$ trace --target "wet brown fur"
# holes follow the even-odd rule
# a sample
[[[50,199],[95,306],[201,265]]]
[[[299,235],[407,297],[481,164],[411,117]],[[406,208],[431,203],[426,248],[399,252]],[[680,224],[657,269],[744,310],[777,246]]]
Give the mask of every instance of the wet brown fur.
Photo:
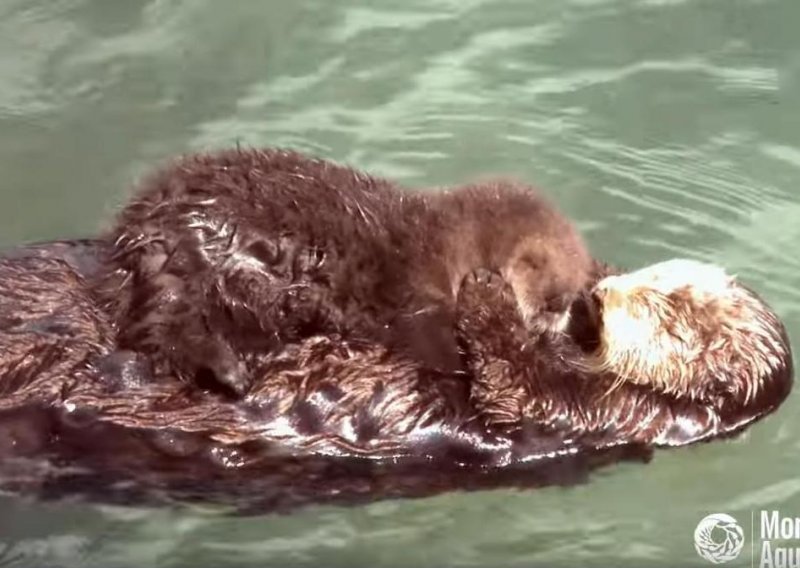
[[[725,385],[706,376],[712,387],[694,395],[625,382],[609,393],[618,377],[594,373],[578,363],[584,349],[593,350],[597,331],[591,310],[578,309],[591,300],[587,291],[575,305],[569,336],[532,335],[509,286],[500,276],[483,270],[468,275],[459,291],[456,312],[456,333],[466,353],[466,373],[435,373],[377,342],[347,340],[336,334],[317,334],[253,358],[254,384],[245,398],[234,401],[168,376],[160,380],[120,381],[115,357],[130,361],[129,354],[112,351],[116,332],[86,283],[97,271],[96,262],[64,262],[71,245],[62,243],[20,251],[16,256],[0,259],[0,347],[0,487],[50,496],[80,492],[96,498],[138,500],[171,498],[234,501],[243,508],[261,510],[305,502],[343,501],[432,494],[448,490],[500,485],[566,483],[581,471],[625,456],[614,448],[682,445],[733,433],[775,409],[789,393],[793,373],[787,339],[781,367],[768,376],[733,375]],[[95,242],[72,256],[103,259],[104,244]],[[17,459],[50,456],[51,466]],[[594,281],[606,271],[599,265]]]
[[[114,349],[114,331],[108,317],[99,307],[82,278],[63,260],[52,258],[24,257],[15,259],[5,259],[0,264],[0,375],[0,407],[15,404],[18,398],[34,395],[45,400],[55,400],[61,393],[61,383],[53,377],[66,377],[80,373],[93,361]]]
[[[256,355],[317,334],[339,334],[348,339],[376,341],[405,353],[432,370],[451,371],[463,367],[453,332],[456,295],[463,278],[477,267],[498,271],[510,282],[527,322],[550,326],[586,284],[591,260],[573,226],[533,189],[513,181],[496,181],[440,191],[412,191],[343,166],[282,150],[231,150],[182,158],[149,178],[120,214],[110,237],[116,244],[112,268],[99,289],[119,325],[121,346],[153,356],[159,374],[175,374],[190,382],[208,374],[240,393],[246,392],[253,375]]]

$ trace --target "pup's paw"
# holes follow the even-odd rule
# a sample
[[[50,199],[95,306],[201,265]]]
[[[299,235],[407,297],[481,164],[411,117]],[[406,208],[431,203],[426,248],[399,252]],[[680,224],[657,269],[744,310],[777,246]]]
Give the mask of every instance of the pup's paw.
[[[464,279],[458,298],[457,311],[457,328],[461,341],[467,345],[469,351],[487,354],[498,349],[502,352],[502,346],[517,342],[522,336],[527,335],[525,325],[510,287],[500,275],[494,272],[480,269],[475,271]]]

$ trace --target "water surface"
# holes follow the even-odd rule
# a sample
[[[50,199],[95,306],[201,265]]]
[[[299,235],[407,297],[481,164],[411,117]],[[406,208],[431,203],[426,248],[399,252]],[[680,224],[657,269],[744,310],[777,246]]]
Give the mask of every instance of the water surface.
[[[0,0],[0,245],[92,233],[103,224],[140,174],[166,157],[182,152],[237,144],[286,145],[358,166],[412,185],[452,184],[489,173],[516,174],[542,187],[581,226],[596,256],[629,268],[677,255],[721,262],[761,292],[778,311],[794,337],[800,337],[800,192],[800,3],[795,0],[302,0],[284,1]],[[0,566],[195,567],[252,566],[597,566],[702,565],[692,546],[692,531],[700,518],[710,512],[730,512],[749,528],[750,513],[765,508],[800,516],[800,420],[795,396],[780,411],[736,440],[658,454],[651,464],[606,468],[581,487],[518,492],[502,490],[379,503],[357,508],[318,507],[283,516],[224,518],[209,511],[126,509],[73,504],[45,505],[7,497],[0,502]],[[735,565],[750,564],[749,551]]]

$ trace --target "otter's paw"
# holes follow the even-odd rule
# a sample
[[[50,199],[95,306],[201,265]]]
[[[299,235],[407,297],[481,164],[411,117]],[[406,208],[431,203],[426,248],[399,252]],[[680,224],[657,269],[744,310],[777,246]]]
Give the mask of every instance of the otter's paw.
[[[492,355],[500,357],[508,353],[509,346],[517,345],[521,348],[527,337],[526,328],[510,287],[499,274],[485,270],[477,270],[464,279],[458,298],[456,325],[459,338],[472,354]]]
[[[186,334],[170,353],[171,357],[154,357],[156,376],[173,376],[202,390],[233,397],[240,398],[250,389],[250,375],[245,362],[223,336],[210,336],[200,337],[196,334]]]
[[[223,387],[222,394],[233,395],[234,398],[242,398],[249,391],[251,384],[250,376],[244,362],[232,357],[221,357],[211,362],[206,366],[199,369],[195,377],[195,382],[211,391],[219,391],[210,381],[216,381],[216,387]],[[229,389],[228,393],[223,391]]]
[[[519,310],[510,285],[496,272],[484,269],[478,269],[469,274],[462,282],[457,301],[457,319],[468,318],[476,324],[494,325],[495,322],[503,322],[503,326],[507,327],[522,323],[522,317]]]

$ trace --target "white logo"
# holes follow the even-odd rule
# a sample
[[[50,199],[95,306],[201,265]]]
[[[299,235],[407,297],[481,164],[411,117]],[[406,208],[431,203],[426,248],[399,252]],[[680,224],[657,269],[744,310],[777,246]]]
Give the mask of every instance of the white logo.
[[[697,553],[703,558],[715,564],[725,563],[737,558],[743,548],[744,540],[743,530],[734,518],[726,514],[719,513],[706,516],[698,524],[694,533],[694,540]]]

